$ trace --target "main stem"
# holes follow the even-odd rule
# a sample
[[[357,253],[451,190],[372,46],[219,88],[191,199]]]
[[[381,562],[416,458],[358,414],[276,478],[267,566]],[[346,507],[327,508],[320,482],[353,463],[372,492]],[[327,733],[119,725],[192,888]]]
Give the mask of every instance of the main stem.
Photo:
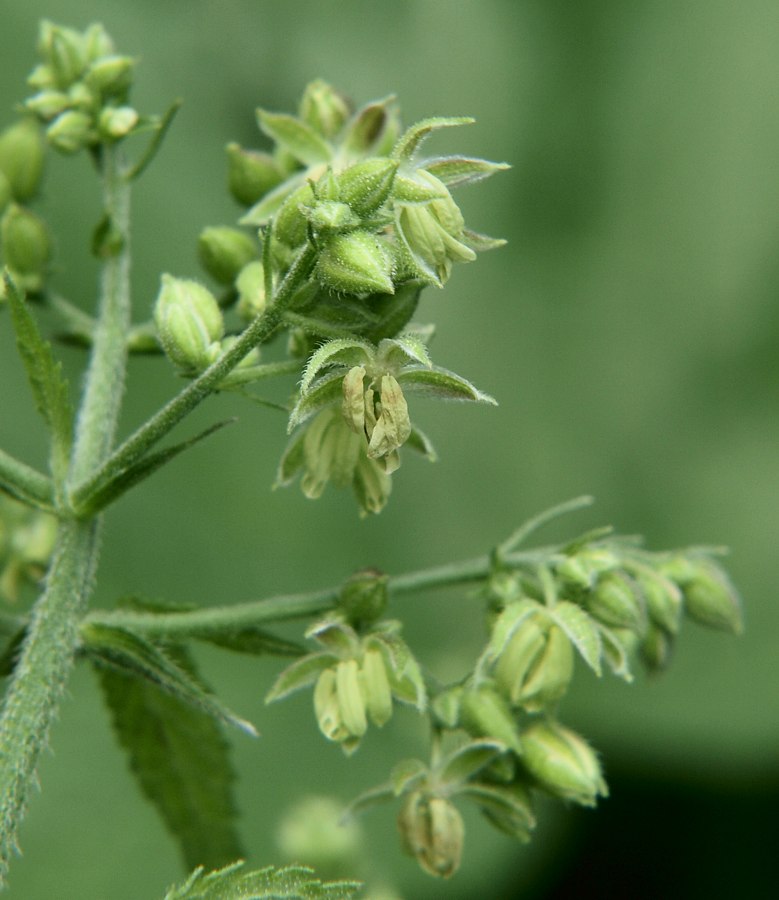
[[[97,567],[100,519],[75,519],[67,508],[59,510],[61,519],[55,550],[42,594],[34,606],[26,637],[7,692],[0,720],[0,886],[4,885],[10,860],[17,847],[17,835],[36,776],[37,763],[66,685],[78,645],[79,623],[87,609]],[[120,410],[126,366],[126,335],[130,325],[129,252],[129,184],[123,174],[116,148],[105,147],[103,158],[104,203],[112,226],[121,237],[121,250],[105,262],[102,275],[100,309],[69,470],[69,484],[82,480],[102,464],[111,449]]]

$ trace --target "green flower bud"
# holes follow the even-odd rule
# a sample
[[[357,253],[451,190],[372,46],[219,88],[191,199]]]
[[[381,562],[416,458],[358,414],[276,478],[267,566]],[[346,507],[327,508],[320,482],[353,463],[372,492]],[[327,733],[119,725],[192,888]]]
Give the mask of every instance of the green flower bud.
[[[738,634],[743,628],[740,597],[721,568],[709,560],[694,560],[690,577],[681,584],[687,614],[700,624]]]
[[[284,174],[274,159],[268,154],[241,148],[237,143],[229,143],[226,148],[228,159],[228,189],[237,202],[246,206],[253,205],[284,180]]]
[[[340,173],[337,178],[340,199],[349,205],[358,216],[363,217],[373,213],[386,202],[390,194],[398,165],[397,161],[384,158],[372,158],[351,166]]]
[[[259,260],[254,260],[243,267],[238,275],[235,284],[238,294],[237,312],[244,319],[249,320],[254,318],[265,310],[267,303],[264,269],[263,265]]]
[[[0,170],[8,180],[13,196],[18,201],[27,201],[37,193],[41,180],[44,162],[44,145],[40,128],[33,118],[25,117],[0,133]]]
[[[378,648],[369,648],[364,654],[360,672],[362,680],[363,693],[367,712],[372,722],[380,727],[391,718],[393,709],[392,704],[392,696],[383,653]]]
[[[515,632],[497,661],[494,672],[497,683],[507,694],[513,704],[522,706],[531,711],[537,711],[557,702],[566,692],[573,674],[574,654],[571,642],[559,626],[546,622],[540,622],[531,618],[524,621]]]
[[[650,621],[664,629],[667,633],[672,635],[677,633],[683,605],[682,593],[674,582],[660,574],[653,571],[637,570],[633,575],[644,597]]]
[[[356,573],[347,580],[341,589],[338,601],[338,608],[345,616],[348,622],[355,628],[362,627],[377,621],[384,613],[387,605],[387,575],[374,570],[365,570]]]
[[[568,582],[578,587],[588,590],[593,587],[599,576],[618,567],[619,559],[612,551],[605,548],[594,547],[587,547],[567,557],[557,565],[557,573]]]
[[[605,574],[597,582],[593,591],[587,595],[585,602],[586,608],[591,614],[605,625],[642,630],[645,624],[645,613],[643,605],[643,599],[631,578],[621,571],[612,571]]]
[[[350,115],[350,107],[345,98],[327,83],[319,79],[307,84],[300,105],[299,112],[300,118],[326,139],[330,139],[338,133]]]
[[[640,644],[641,657],[649,670],[658,671],[665,669],[670,661],[673,645],[673,637],[665,630],[651,622]]]
[[[77,110],[88,113],[91,117],[94,115],[95,109],[99,104],[99,99],[84,82],[79,81],[72,85],[68,90],[68,94],[71,107]]]
[[[124,98],[132,83],[133,71],[136,62],[132,57],[113,55],[99,58],[90,65],[84,77],[85,84],[93,91],[106,98],[120,97]]]
[[[15,204],[11,204],[6,210],[0,222],[0,240],[6,265],[17,275],[22,286],[30,291],[40,289],[50,255],[50,240],[44,222],[32,212]]]
[[[104,56],[112,56],[115,52],[115,47],[112,39],[105,29],[103,25],[99,23],[91,23],[83,34],[85,53],[88,62],[92,62]]]
[[[352,230],[360,224],[360,220],[347,204],[332,200],[319,200],[311,208],[306,211],[306,216],[312,228],[317,232],[323,234],[329,234]]]
[[[597,757],[587,742],[574,732],[551,720],[533,722],[524,732],[522,738],[523,753],[522,760],[528,771],[544,789],[557,796],[587,806],[594,806],[598,795],[606,796],[608,792]]]
[[[317,277],[321,284],[336,292],[349,294],[394,293],[391,258],[378,238],[366,231],[354,231],[346,234],[338,234],[329,239],[320,254],[316,269]]]
[[[205,270],[220,284],[228,285],[232,284],[242,269],[257,257],[257,249],[255,243],[247,233],[230,227],[221,226],[219,227],[207,227],[201,233],[198,240],[198,257]]]
[[[44,121],[49,121],[70,107],[71,103],[71,99],[67,93],[51,90],[42,90],[25,101],[25,108]]]
[[[109,140],[118,140],[128,135],[139,121],[139,116],[136,110],[128,106],[119,107],[105,107],[101,112],[98,122],[100,133]]]
[[[164,273],[161,287],[154,310],[154,317],[161,344],[170,360],[186,372],[197,372],[205,369],[217,358],[221,351],[219,342],[224,335],[224,325],[221,311],[213,295],[204,287],[196,282],[177,278]]]
[[[475,737],[492,738],[503,742],[517,754],[523,753],[516,717],[502,694],[487,683],[478,687],[465,690],[460,701],[460,725]]]
[[[50,70],[57,86],[61,88],[66,88],[80,77],[86,65],[86,49],[84,37],[75,30],[55,25],[48,21],[43,21],[40,26],[38,44],[38,52]]]
[[[415,857],[420,866],[431,875],[447,878],[452,876],[459,868],[464,842],[464,824],[459,812],[449,800],[418,791],[407,795],[398,817],[398,826],[405,851]]]
[[[46,131],[47,140],[53,147],[61,152],[68,154],[77,152],[95,139],[92,127],[92,118],[86,113],[74,110],[68,110],[59,115],[49,126]]]
[[[306,240],[307,234],[307,220],[300,208],[312,206],[314,195],[311,187],[308,183],[293,191],[286,199],[273,220],[273,235],[276,241],[293,248],[298,246]]]

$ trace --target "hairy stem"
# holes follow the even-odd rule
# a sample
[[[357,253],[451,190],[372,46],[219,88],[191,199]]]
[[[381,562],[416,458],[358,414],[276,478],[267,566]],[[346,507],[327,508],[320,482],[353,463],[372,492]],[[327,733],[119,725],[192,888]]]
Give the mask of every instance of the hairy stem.
[[[129,185],[123,174],[117,152],[114,148],[105,147],[103,159],[103,183],[105,211],[111,227],[120,237],[121,251],[106,260],[102,273],[101,303],[94,335],[93,346],[83,399],[79,411],[75,442],[68,482],[76,485],[90,474],[106,457],[113,443],[123,392],[126,367],[126,339],[131,320],[129,231],[130,193]]]
[[[269,337],[281,323],[284,310],[302,281],[308,277],[315,259],[315,248],[308,244],[298,257],[280,286],[272,304],[248,326],[234,344],[207,369],[153,416],[124,442],[95,473],[78,486],[73,495],[75,506],[85,505],[90,495],[100,489],[116,475],[136,461],[165,436],[206,398],[252,349]]]
[[[87,609],[97,567],[100,521],[96,518],[76,520],[64,503],[55,549],[43,592],[34,607],[23,646],[6,694],[0,720],[0,887],[4,883],[10,859],[17,845],[18,831],[36,775],[37,763],[66,684],[78,644],[80,622]],[[70,459],[69,481],[86,478],[110,452],[121,405],[126,365],[126,336],[130,321],[129,256],[129,184],[123,175],[115,148],[105,147],[103,159],[103,187],[106,212],[119,239],[120,250],[105,261],[102,272],[100,300],[93,347],[77,423],[76,438]]]
[[[18,499],[26,503],[48,510],[52,509],[53,499],[53,486],[51,480],[46,476],[0,449],[0,487]]]
[[[36,782],[36,767],[70,672],[78,640],[78,623],[85,611],[93,579],[97,556],[97,522],[79,522],[71,520],[61,524],[55,551],[44,591],[35,606],[25,642],[6,696],[0,722],[0,887],[4,884],[11,858],[17,847],[18,829],[26,808],[31,788]]]
[[[86,621],[127,628],[142,632],[149,638],[165,638],[173,640],[199,636],[226,629],[235,629],[319,615],[335,608],[341,591],[341,585],[308,593],[284,595],[225,606],[216,606],[189,611],[162,613],[148,613],[123,610],[113,611],[96,611],[89,614]],[[477,583],[487,577],[493,565],[492,557],[485,555],[474,559],[456,562],[390,577],[387,584],[390,594],[395,596],[433,589]],[[511,555],[501,562],[509,568],[540,562],[556,549],[549,547]]]

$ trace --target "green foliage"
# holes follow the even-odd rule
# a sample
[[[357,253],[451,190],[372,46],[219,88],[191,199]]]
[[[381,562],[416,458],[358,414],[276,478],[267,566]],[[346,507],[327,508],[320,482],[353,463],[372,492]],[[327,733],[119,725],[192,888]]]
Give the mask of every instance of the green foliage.
[[[291,900],[349,900],[355,896],[360,887],[358,882],[343,881],[337,882],[323,882],[316,878],[312,870],[302,866],[292,866],[280,869],[269,867],[259,870],[247,872],[242,871],[243,863],[237,863],[217,871],[206,873],[202,868],[195,871],[182,885],[171,888],[163,900],[274,900],[284,898]]]
[[[97,671],[118,740],[128,756],[129,764],[143,793],[155,807],[180,847],[187,867],[220,867],[244,854],[236,827],[236,809],[233,795],[235,778],[229,755],[229,747],[217,723],[208,714],[147,680],[116,669],[99,666]],[[178,649],[176,656],[191,669],[191,661]]]

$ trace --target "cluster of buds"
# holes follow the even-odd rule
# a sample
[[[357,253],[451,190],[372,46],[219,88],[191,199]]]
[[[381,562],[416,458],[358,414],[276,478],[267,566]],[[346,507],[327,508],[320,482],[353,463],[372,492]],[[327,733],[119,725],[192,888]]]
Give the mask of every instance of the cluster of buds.
[[[30,509],[0,493],[0,597],[13,603],[19,598],[20,590],[25,583],[37,584],[45,574],[53,551],[56,534],[56,521],[52,515]]]
[[[27,115],[0,133],[0,254],[15,283],[26,292],[36,293],[42,290],[51,254],[51,243],[45,223],[25,205],[38,194],[42,179],[44,160],[44,146],[39,125]],[[4,289],[0,285],[0,297]]]
[[[555,567],[561,592],[582,607],[596,623],[605,642],[628,658],[637,652],[650,671],[667,666],[683,613],[700,624],[738,634],[742,626],[741,603],[737,592],[712,552],[701,549],[671,554],[651,554],[634,547],[605,542],[580,547],[561,558]]]
[[[343,96],[321,80],[307,86],[297,116],[258,110],[259,129],[275,143],[271,154],[228,144],[228,185],[233,196],[246,210],[239,223],[259,231],[259,239],[231,226],[208,227],[199,235],[198,252],[201,265],[222,291],[218,299],[201,287],[191,305],[203,310],[172,312],[171,280],[164,282],[155,314],[160,344],[183,375],[196,376],[224,350],[224,313],[234,309],[242,325],[262,314],[284,293],[283,316],[289,331],[288,353],[304,370],[290,416],[289,431],[296,431],[280,462],[277,484],[287,485],[300,473],[302,490],[309,499],[319,497],[328,483],[353,487],[362,514],[379,512],[386,504],[402,446],[407,444],[431,459],[435,456],[425,436],[411,424],[406,397],[410,390],[438,398],[495,402],[460,376],[432,364],[417,329],[409,324],[425,285],[444,286],[454,263],[473,260],[476,253],[505,243],[468,230],[449,189],[483,179],[508,167],[480,159],[453,156],[419,159],[416,154],[424,140],[434,131],[472,121],[464,118],[428,118],[402,132],[392,98],[370,103],[355,112]],[[270,372],[253,358],[242,363],[242,371],[224,385],[266,377]],[[303,271],[292,264],[304,258],[310,261]]]
[[[100,24],[92,24],[83,32],[42,21],[39,32],[38,51],[41,61],[28,78],[28,82],[37,92],[25,101],[25,107],[46,124],[46,136],[49,143],[60,152],[72,153],[122,139],[132,132],[140,122],[139,114],[128,102],[135,62],[133,58],[117,54],[112,40]]]
[[[345,753],[350,754],[356,750],[367,730],[369,721],[380,728],[392,717],[394,699],[412,705],[421,712],[427,707],[426,690],[418,664],[400,635],[400,622],[388,620],[381,621],[359,631],[346,622],[341,614],[311,626],[306,636],[315,640],[323,649],[298,660],[281,673],[268,695],[265,702],[280,700],[303,688],[314,685],[314,709],[320,731],[326,738],[339,744]]]

